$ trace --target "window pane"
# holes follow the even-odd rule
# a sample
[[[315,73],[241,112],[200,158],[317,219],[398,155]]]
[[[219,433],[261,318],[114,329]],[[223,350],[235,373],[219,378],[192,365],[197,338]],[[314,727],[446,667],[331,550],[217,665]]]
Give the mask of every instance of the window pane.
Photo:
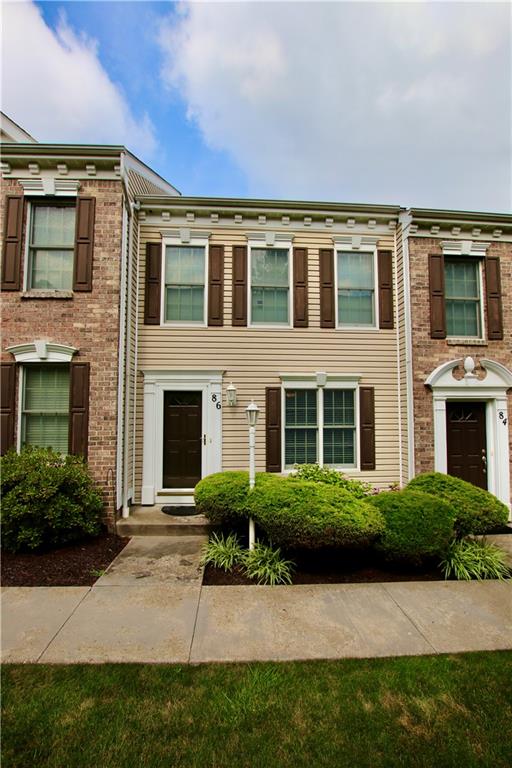
[[[338,288],[359,289],[374,289],[374,276],[373,272],[374,258],[373,253],[347,252],[338,252]]]
[[[34,205],[32,212],[32,245],[43,247],[46,246],[73,246],[75,234],[75,208],[68,206],[57,206],[53,207]]]
[[[73,250],[39,250],[32,250],[32,264],[31,287],[38,289],[63,290],[71,290],[73,283]]]
[[[374,291],[370,290],[349,290],[345,289],[338,291],[338,323],[341,325],[374,325]]]
[[[166,259],[165,284],[192,285],[204,285],[205,259],[205,249],[202,247],[178,246],[166,246]]]
[[[447,336],[466,336],[477,337],[480,335],[479,322],[480,318],[479,301],[449,300],[446,301],[446,310]]]
[[[274,288],[258,288],[252,287],[251,314],[251,320],[255,323],[288,323],[288,289]]]
[[[294,464],[315,463],[317,460],[317,429],[307,429],[285,428],[285,468],[292,468]]]
[[[324,389],[324,424],[327,426],[341,426],[348,425],[352,426],[355,424],[354,405],[354,391],[350,390]]]
[[[316,389],[310,390],[303,389],[291,390],[289,389],[285,391],[285,427],[298,426],[304,427],[309,426],[317,427],[317,393]]]
[[[284,287],[288,288],[289,282],[288,259],[288,249],[281,249],[266,248],[264,249],[251,249],[251,286]]]
[[[166,321],[179,321],[202,322],[204,318],[203,302],[204,298],[204,287],[168,287],[166,295]]]
[[[323,438],[324,464],[329,465],[355,465],[354,453],[355,437],[355,429],[351,428],[331,428],[325,427]]]
[[[24,373],[24,379],[22,425],[22,443],[44,447],[51,447],[65,454],[68,449],[69,391],[69,367],[64,365],[58,366],[44,365],[42,366],[26,366]]]
[[[447,298],[470,298],[479,299],[478,272],[479,267],[477,261],[464,261],[446,260],[445,265],[445,289]]]

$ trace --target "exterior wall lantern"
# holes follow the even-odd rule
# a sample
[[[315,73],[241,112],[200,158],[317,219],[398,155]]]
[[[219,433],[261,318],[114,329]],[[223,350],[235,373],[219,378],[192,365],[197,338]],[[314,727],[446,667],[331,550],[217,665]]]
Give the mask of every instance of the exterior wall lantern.
[[[226,391],[227,405],[233,407],[231,406],[236,406],[237,402],[237,391],[235,386],[232,382],[227,386]]]
[[[255,428],[258,421],[259,409],[256,403],[252,400],[246,409],[246,415],[249,428],[249,489],[251,492],[255,484]],[[254,549],[255,539],[255,527],[253,519],[249,518],[249,550]]]

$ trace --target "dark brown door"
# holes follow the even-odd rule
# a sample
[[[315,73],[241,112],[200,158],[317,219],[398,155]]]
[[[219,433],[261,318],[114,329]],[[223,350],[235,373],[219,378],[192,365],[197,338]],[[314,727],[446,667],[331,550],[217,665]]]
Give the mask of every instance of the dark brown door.
[[[163,457],[163,488],[194,488],[201,478],[202,415],[202,392],[193,392],[166,391],[164,395],[164,434]]]
[[[486,445],[485,404],[481,402],[447,402],[447,452],[448,474],[461,478],[479,487],[487,489],[486,462]]]

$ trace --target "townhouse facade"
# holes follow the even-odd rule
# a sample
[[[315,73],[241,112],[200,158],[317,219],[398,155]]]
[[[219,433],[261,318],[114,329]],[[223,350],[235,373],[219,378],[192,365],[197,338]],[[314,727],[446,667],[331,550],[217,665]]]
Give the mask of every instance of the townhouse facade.
[[[256,470],[287,474],[295,464],[317,462],[382,488],[405,484],[415,474],[433,469],[458,475],[492,491],[510,507],[512,348],[512,215],[406,209],[400,206],[184,197],[124,148],[37,144],[11,130],[2,144],[1,236],[2,240],[2,450],[38,443],[87,457],[92,474],[104,493],[106,519],[111,527],[134,506],[192,505],[195,483],[212,472],[248,467],[248,441],[245,409],[251,400],[257,405]]]

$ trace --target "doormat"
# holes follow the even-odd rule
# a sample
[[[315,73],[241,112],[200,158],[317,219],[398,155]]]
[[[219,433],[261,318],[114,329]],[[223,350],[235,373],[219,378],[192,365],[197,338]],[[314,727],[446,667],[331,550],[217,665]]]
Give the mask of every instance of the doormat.
[[[195,506],[176,506],[166,505],[162,507],[162,512],[169,515],[176,516],[193,516],[201,514],[197,511]]]

